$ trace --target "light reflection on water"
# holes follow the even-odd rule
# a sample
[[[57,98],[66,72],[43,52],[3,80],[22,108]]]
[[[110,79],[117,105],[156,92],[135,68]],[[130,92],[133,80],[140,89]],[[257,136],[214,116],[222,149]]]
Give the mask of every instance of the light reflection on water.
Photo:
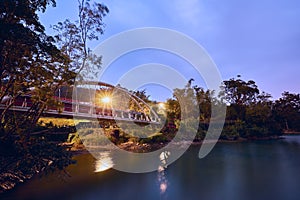
[[[99,154],[97,158],[98,158],[95,162],[95,171],[93,172],[101,172],[109,169],[113,167],[114,164],[111,156],[109,151],[105,151],[107,152],[99,152]]]
[[[167,167],[167,160],[170,155],[170,152],[167,151],[163,152],[162,152],[159,157],[162,165],[158,166],[158,178],[160,193],[163,194],[165,193],[168,187],[168,181],[165,174],[165,171]]]
[[[168,151],[164,151],[166,152],[162,152],[159,157],[161,163],[158,167],[157,173],[158,175],[158,180],[160,193],[163,195],[166,191],[168,187],[168,180],[166,174],[167,165],[167,161],[171,153]],[[95,171],[93,172],[102,172],[107,170],[113,168],[114,164],[112,155],[110,151],[104,151],[103,152],[99,152],[98,151],[97,160],[95,160]]]
[[[95,173],[96,170],[101,171],[112,166],[118,162],[112,152],[105,150],[101,152],[101,159],[97,161],[89,154],[79,155],[74,158],[79,162],[71,166],[67,169],[72,176],[64,182],[57,178],[57,174],[50,174],[41,178],[37,177],[19,186],[9,194],[5,195],[9,199],[82,199],[128,199],[132,200],[137,199],[149,200],[158,199],[163,199],[178,200],[185,199],[194,200],[203,199],[216,200],[221,199],[225,200],[254,199],[270,199],[274,200],[281,199],[300,199],[300,175],[299,171],[300,163],[300,136],[290,136],[285,139],[277,141],[263,141],[239,143],[219,143],[209,155],[203,159],[198,158],[199,147],[195,146],[190,148],[179,160],[168,166],[164,165],[164,160],[169,159],[162,154],[161,164],[155,172],[140,174],[125,173],[112,169],[99,173]]]

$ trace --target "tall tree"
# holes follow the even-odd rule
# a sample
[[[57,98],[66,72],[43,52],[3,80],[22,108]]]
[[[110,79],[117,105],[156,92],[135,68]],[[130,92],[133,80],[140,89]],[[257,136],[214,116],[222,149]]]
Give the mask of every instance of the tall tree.
[[[229,106],[227,110],[227,116],[230,117],[230,120],[234,120],[238,119],[243,120],[245,119],[246,106],[251,104],[252,103],[256,102],[259,91],[257,86],[253,80],[245,81],[239,78],[241,77],[239,75],[237,80],[233,78],[229,80],[222,82],[224,83],[221,94],[220,95],[223,99]]]
[[[199,106],[200,114],[200,120],[203,121],[209,121],[209,120],[211,116],[211,106],[213,98],[213,92],[209,90],[206,90],[206,91],[202,88],[196,85],[196,86],[193,87],[195,92],[196,98]]]
[[[300,119],[300,94],[295,94],[287,92],[283,92],[281,99],[275,101],[274,109],[273,109],[277,119],[280,124],[283,130],[284,129],[289,130],[300,131],[300,127],[299,123]]]
[[[240,79],[239,75],[237,80],[233,78],[229,80],[222,82],[224,83],[223,90],[224,94],[223,95],[224,99],[228,104],[247,105],[251,103],[256,101],[256,98],[259,93],[259,92],[258,88],[256,84],[253,80],[245,81]]]
[[[192,116],[196,118],[198,118],[197,114],[195,114],[199,112],[194,108],[198,108],[197,101],[193,87],[191,86],[192,84],[193,79],[190,79],[183,89],[176,88],[173,92],[173,97],[177,99],[179,102],[181,109],[181,117],[184,118],[186,117],[184,116]]]
[[[75,74],[73,70],[69,68],[70,58],[58,49],[54,42],[54,38],[45,34],[45,30],[43,26],[40,22],[37,13],[39,11],[44,12],[48,5],[55,6],[55,0],[16,0],[10,1],[0,0],[0,7],[0,102],[6,104],[6,110],[1,110],[0,119],[0,166],[1,184],[5,181],[9,181],[12,176],[21,175],[20,180],[33,174],[43,169],[57,168],[61,169],[71,163],[71,155],[61,146],[47,141],[42,137],[33,137],[30,133],[35,126],[38,119],[48,104],[54,103],[53,98],[54,92],[61,84],[70,82],[70,80],[74,80]],[[18,114],[14,115],[9,109],[19,97],[26,94],[31,95],[32,105],[30,109],[23,115]]]
[[[0,118],[1,122],[0,129],[2,134],[9,135],[16,131],[17,128],[22,129],[26,126],[35,124],[48,103],[53,103],[51,98],[58,86],[76,76],[69,68],[69,58],[56,47],[54,43],[54,38],[45,34],[45,30],[38,18],[37,11],[44,11],[49,4],[55,6],[55,0],[37,1],[17,0],[15,1],[0,1],[0,49],[1,53],[0,60],[0,103],[5,98],[9,98],[10,100],[6,110],[2,111]],[[33,104],[30,110],[24,115],[20,116],[22,119],[11,118],[8,114],[9,107],[13,105],[15,100],[20,96],[30,92],[32,96]]]
[[[272,111],[273,103],[270,99],[271,95],[263,92],[257,97],[257,101],[246,106],[246,107],[245,119],[246,127],[244,135],[250,137],[259,137],[282,134],[281,133],[281,131],[279,125],[278,127],[278,122],[275,121],[275,118]]]
[[[0,117],[0,174],[3,172],[20,171],[27,176],[43,169],[56,168],[63,168],[71,163],[71,155],[65,151],[64,147],[47,141],[44,137],[33,136],[30,134],[35,126],[37,121],[47,106],[57,103],[53,98],[55,92],[61,85],[68,84],[73,84],[77,73],[87,65],[97,63],[99,66],[99,59],[89,54],[89,50],[87,46],[88,40],[97,39],[96,32],[103,33],[102,26],[102,18],[108,10],[104,5],[95,3],[91,5],[89,0],[85,1],[80,1],[78,26],[73,29],[69,28],[70,35],[65,35],[65,38],[58,36],[53,37],[46,35],[44,27],[40,22],[37,13],[39,11],[44,12],[49,5],[55,6],[55,0],[0,0],[0,100],[1,104],[5,103],[7,109],[1,110]],[[9,109],[19,97],[26,94],[31,96],[32,104],[31,108],[24,114],[14,115]],[[63,41],[70,41],[70,44],[64,44]],[[71,37],[71,40],[67,40],[66,37]],[[75,39],[79,39],[79,44]],[[4,180],[1,176],[0,181]]]
[[[92,53],[87,43],[93,40],[98,40],[100,35],[104,33],[104,27],[103,18],[110,10],[103,4],[95,2],[91,2],[91,0],[78,0],[78,19],[73,22],[68,19],[53,26],[53,28],[57,33],[55,36],[57,44],[59,45],[60,49],[68,55],[71,60],[71,64],[70,65],[78,74],[82,74],[86,75],[85,79],[95,79],[95,77],[90,77],[96,70],[100,68],[101,62],[101,58]]]

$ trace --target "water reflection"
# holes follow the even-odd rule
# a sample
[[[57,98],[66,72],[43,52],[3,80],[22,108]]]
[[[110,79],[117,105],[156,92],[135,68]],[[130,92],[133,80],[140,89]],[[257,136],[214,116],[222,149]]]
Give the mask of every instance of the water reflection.
[[[97,158],[96,162],[95,163],[95,172],[101,172],[109,169],[112,168],[114,164],[111,156],[109,151],[105,152],[99,152]]]
[[[168,187],[168,181],[166,177],[165,171],[167,167],[167,160],[170,155],[170,152],[168,151],[164,151],[166,152],[162,152],[159,157],[161,162],[161,164],[158,168],[158,181],[160,186],[160,190],[161,194],[164,194],[166,191]]]
[[[241,199],[245,200],[262,199],[270,199],[274,200],[281,199],[300,199],[300,175],[299,171],[300,163],[300,136],[286,136],[286,139],[275,141],[258,141],[239,143],[219,143],[209,155],[203,159],[198,158],[199,146],[193,146],[177,161],[173,163],[171,167],[166,168],[171,156],[166,152],[157,155],[157,160],[160,165],[155,173],[126,173],[115,170],[109,170],[102,173],[94,173],[95,169],[95,160],[91,154],[78,155],[74,158],[78,161],[76,165],[70,165],[67,170],[72,175],[68,180],[64,181],[57,178],[57,174],[51,173],[41,178],[37,177],[17,186],[13,191],[4,197],[0,195],[0,199],[88,199],[141,199],[145,200],[162,199],[178,200],[187,199],[191,200],[206,199],[212,200],[216,199],[229,200]],[[101,159],[98,160],[99,171],[103,170],[116,165],[118,161],[112,151],[105,149],[97,149]],[[134,163],[134,158],[127,163]]]

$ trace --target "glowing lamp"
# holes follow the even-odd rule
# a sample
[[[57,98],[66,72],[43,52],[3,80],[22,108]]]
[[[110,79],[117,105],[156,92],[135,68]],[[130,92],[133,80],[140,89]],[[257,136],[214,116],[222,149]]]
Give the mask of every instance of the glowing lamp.
[[[111,101],[110,97],[104,97],[100,100],[104,103],[109,103]]]

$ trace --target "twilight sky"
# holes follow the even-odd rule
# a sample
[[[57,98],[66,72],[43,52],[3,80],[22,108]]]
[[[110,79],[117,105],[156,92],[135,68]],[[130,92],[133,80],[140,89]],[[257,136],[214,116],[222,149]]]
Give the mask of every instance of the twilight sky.
[[[257,83],[259,89],[271,94],[276,100],[284,90],[300,94],[300,0],[254,0],[250,1],[232,0],[156,0],[149,1],[133,0],[104,0],[100,1],[109,7],[110,13],[104,19],[106,26],[104,35],[97,41],[89,44],[93,50],[99,43],[113,35],[134,28],[149,27],[159,27],[172,29],[184,33],[202,45],[217,65],[223,79],[226,80],[240,74],[244,80],[252,79]],[[117,60],[107,72],[107,75],[103,77],[103,81],[115,84],[119,77],[135,66],[152,62],[166,64],[181,72],[187,79],[195,77],[197,85],[203,85],[202,81],[196,77],[186,62],[174,56],[164,52],[146,50],[128,54]],[[71,1],[57,0],[57,7],[48,9],[45,14],[40,14],[40,19],[45,26],[48,34],[54,34],[49,26],[66,19],[75,19],[77,14],[77,1]],[[172,93],[158,87],[148,86],[147,91],[153,99],[162,101]]]

